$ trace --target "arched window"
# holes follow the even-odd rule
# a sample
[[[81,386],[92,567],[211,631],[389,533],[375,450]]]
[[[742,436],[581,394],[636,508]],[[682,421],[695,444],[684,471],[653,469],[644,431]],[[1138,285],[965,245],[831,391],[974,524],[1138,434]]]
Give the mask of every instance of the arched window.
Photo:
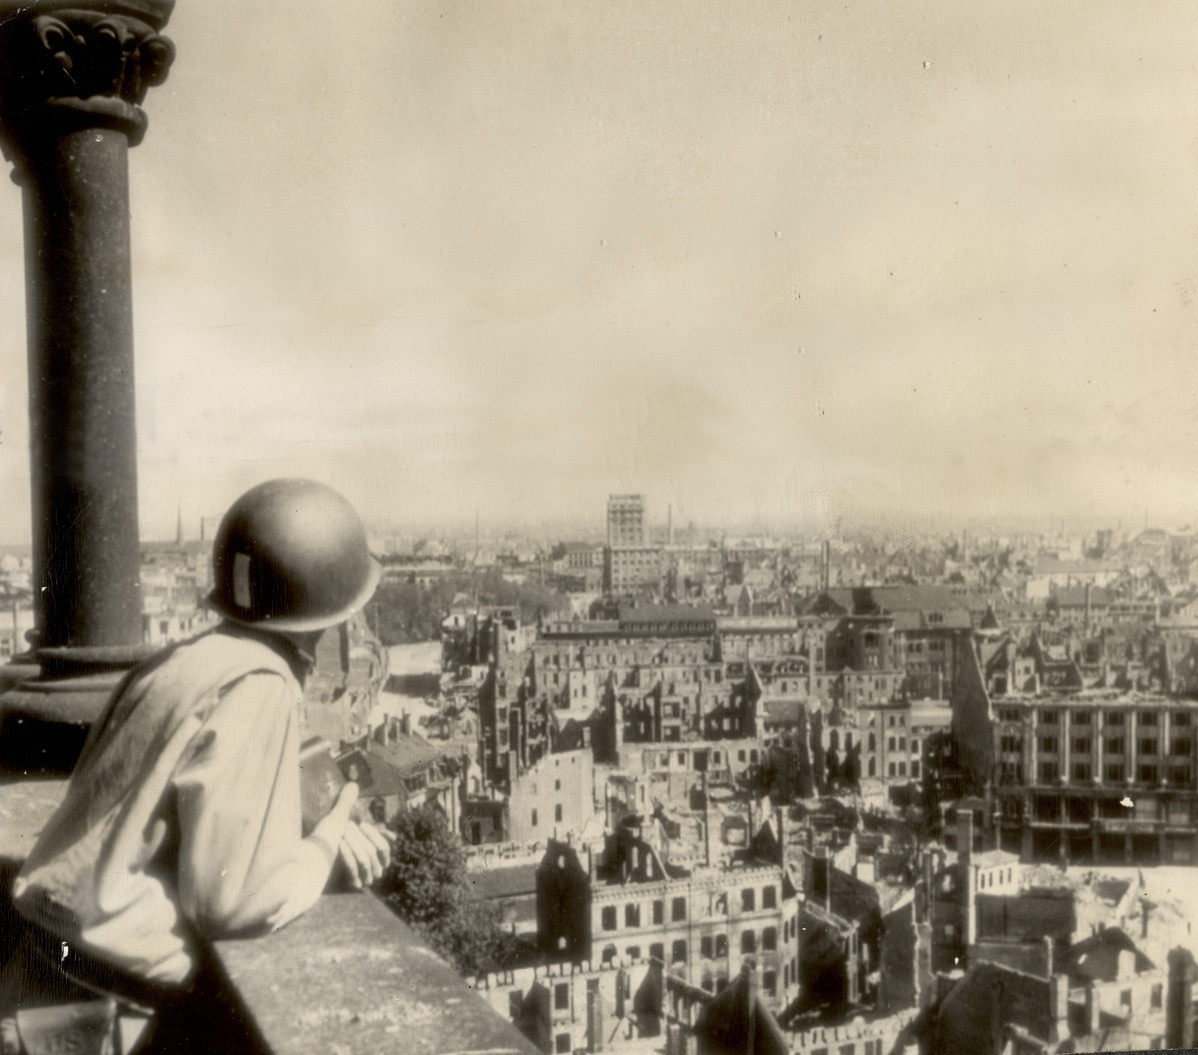
[[[756,936],[754,931],[749,930],[742,932],[741,939],[741,954],[750,954],[756,952]]]

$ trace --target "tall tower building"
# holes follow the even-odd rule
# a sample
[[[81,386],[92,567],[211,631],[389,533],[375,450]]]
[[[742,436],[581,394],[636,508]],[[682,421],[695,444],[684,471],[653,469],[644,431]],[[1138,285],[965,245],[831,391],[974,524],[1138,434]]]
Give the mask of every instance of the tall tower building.
[[[607,542],[609,547],[616,548],[644,546],[646,541],[645,531],[644,496],[637,494],[618,494],[609,496],[607,508]]]

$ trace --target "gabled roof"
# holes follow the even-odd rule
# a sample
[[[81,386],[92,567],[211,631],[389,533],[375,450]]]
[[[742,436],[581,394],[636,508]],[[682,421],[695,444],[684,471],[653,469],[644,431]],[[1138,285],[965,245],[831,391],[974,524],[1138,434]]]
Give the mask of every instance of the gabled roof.
[[[486,900],[532,895],[536,893],[536,877],[538,864],[525,864],[508,867],[490,868],[466,872],[466,878],[474,893],[479,897]]]
[[[806,704],[806,698],[783,698],[765,697],[759,703],[760,710],[764,712],[763,719],[786,723],[797,723],[805,710]]]
[[[630,624],[694,622],[714,622],[715,618],[714,610],[706,606],[676,605],[652,605],[632,606],[620,605],[619,610],[619,623]]]
[[[446,755],[444,751],[417,734],[401,735],[394,742],[385,744],[374,742],[370,744],[368,753],[379,758],[406,776],[413,770],[427,767]]]
[[[772,1015],[761,1004],[759,998],[754,995],[750,980],[750,970],[746,965],[738,977],[705,1004],[694,1027],[695,1034],[700,1039],[699,1050],[715,1055],[750,1052],[760,1055],[788,1055],[788,1044]]]
[[[804,613],[818,614],[823,613],[861,616],[891,614],[896,630],[929,629],[967,629],[972,626],[972,611],[984,612],[990,601],[1001,600],[1001,595],[992,596],[983,593],[930,584],[926,585],[892,585],[829,589],[804,603]]]
[[[1086,588],[1081,586],[1063,586],[1057,588],[1050,596],[1059,607],[1084,607],[1087,602]],[[1090,588],[1088,602],[1091,607],[1108,607],[1116,598],[1114,591],[1101,587]]]
[[[1073,984],[1081,984],[1090,979],[1108,982],[1116,980],[1118,975],[1120,952],[1134,953],[1134,969],[1137,974],[1155,969],[1155,965],[1145,954],[1140,951],[1133,940],[1120,928],[1109,927],[1099,933],[1072,945],[1068,955],[1068,973]]]
[[[983,963],[972,967],[943,1000],[938,1008],[933,1049],[938,1052],[968,1052],[972,1055],[996,1055],[1004,1046],[1003,1027],[1021,1029],[1042,1041],[1050,1041],[1055,1025],[1052,1015],[1049,980],[1024,973],[999,964]]]

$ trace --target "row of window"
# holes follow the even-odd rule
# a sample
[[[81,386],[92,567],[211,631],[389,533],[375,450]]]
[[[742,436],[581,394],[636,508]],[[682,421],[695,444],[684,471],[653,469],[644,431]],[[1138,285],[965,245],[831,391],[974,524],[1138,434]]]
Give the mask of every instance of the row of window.
[[[1138,740],[1139,755],[1154,756],[1158,754],[1159,741],[1154,738],[1145,737]],[[1125,741],[1121,736],[1104,739],[1103,747],[1106,753],[1116,755],[1124,754]],[[1193,745],[1189,739],[1174,739],[1171,745],[1171,754],[1177,756],[1190,756]],[[1092,740],[1086,736],[1072,739],[1072,751],[1078,754],[1089,754],[1092,749]],[[1058,738],[1054,736],[1040,736],[1039,741],[1040,750],[1044,753],[1055,754],[1058,749]],[[1008,750],[1008,741],[1019,742],[1013,737],[1002,737],[1003,751]]]
[[[554,817],[555,823],[561,823],[563,820],[563,806],[557,803],[554,807]],[[538,826],[539,818],[538,808],[532,808],[530,815],[530,826],[534,828]]]
[[[997,873],[992,871],[986,872],[981,870],[978,875],[978,890],[990,889],[997,884],[1008,884],[1012,881],[1013,873],[1013,869],[1009,867],[1005,871],[1000,869]]]
[[[729,952],[728,936],[724,934],[702,937],[700,941],[700,956],[701,960],[725,959]],[[739,945],[741,955],[755,954],[759,946],[757,931],[746,930],[741,933]],[[777,929],[773,927],[767,927],[760,934],[760,950],[764,952],[776,952],[778,945]],[[688,950],[686,939],[678,939],[671,944],[670,964],[687,964]],[[665,948],[663,943],[653,943],[648,946],[648,957],[665,960]],[[612,963],[618,954],[617,946],[609,944],[603,949],[602,958],[603,963]],[[638,961],[643,954],[639,945],[627,946],[626,955],[629,960]]]
[[[1192,771],[1190,767],[1161,767],[1155,764],[1147,763],[1138,766],[1135,772],[1140,783],[1156,784],[1163,773],[1173,786],[1189,786],[1192,780]],[[1041,762],[1039,768],[1040,782],[1053,782],[1060,778],[1060,768],[1056,762]],[[1103,773],[1106,781],[1123,781],[1128,771],[1122,763],[1110,763],[1105,766]],[[1071,778],[1076,781],[1087,781],[1092,778],[1093,772],[1091,765],[1087,762],[1074,762],[1071,769]]]
[[[641,903],[632,902],[624,905],[624,927],[629,928],[638,928],[642,926]],[[601,929],[609,933],[618,929],[618,906],[604,906],[601,910]],[[671,900],[670,913],[671,922],[684,922],[687,918],[687,901],[685,897],[676,897]],[[762,888],[761,909],[773,909],[777,907],[777,887],[770,885]],[[741,909],[745,912],[756,911],[756,889],[750,887],[741,890]],[[662,925],[665,921],[665,901],[655,899],[651,904],[652,925]],[[721,896],[717,901],[717,910],[722,906],[726,912],[726,900]]]
[[[1072,725],[1089,725],[1091,721],[1091,712],[1084,710],[1072,710],[1065,712],[1049,711],[1040,712],[1040,724],[1051,725],[1059,725],[1062,712],[1068,714]],[[1175,728],[1189,728],[1193,722],[1193,713],[1187,711],[1167,712],[1172,724]],[[1158,725],[1160,712],[1150,711],[1135,712],[1138,725],[1144,727],[1154,727]],[[1125,714],[1119,710],[1103,714],[1103,726],[1123,726],[1125,722]],[[999,713],[1002,721],[1019,721],[1022,713],[1016,709],[1004,709]]]

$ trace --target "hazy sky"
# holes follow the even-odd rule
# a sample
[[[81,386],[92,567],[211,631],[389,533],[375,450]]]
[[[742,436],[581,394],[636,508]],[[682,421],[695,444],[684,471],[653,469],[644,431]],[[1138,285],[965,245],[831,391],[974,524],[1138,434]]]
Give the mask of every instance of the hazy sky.
[[[141,508],[147,537],[173,533],[177,504],[188,521],[219,512],[248,484],[281,472],[315,475],[343,488],[369,516],[411,520],[586,517],[600,522],[609,490],[644,490],[655,516],[733,521],[750,514],[821,519],[827,512],[1116,516],[1187,523],[1198,504],[1198,4],[1176,3],[761,2],[326,0],[180,0],[168,30],[179,51],[167,83],[149,93],[150,133],[131,155]],[[28,449],[19,189],[0,186],[0,538],[28,536]]]

